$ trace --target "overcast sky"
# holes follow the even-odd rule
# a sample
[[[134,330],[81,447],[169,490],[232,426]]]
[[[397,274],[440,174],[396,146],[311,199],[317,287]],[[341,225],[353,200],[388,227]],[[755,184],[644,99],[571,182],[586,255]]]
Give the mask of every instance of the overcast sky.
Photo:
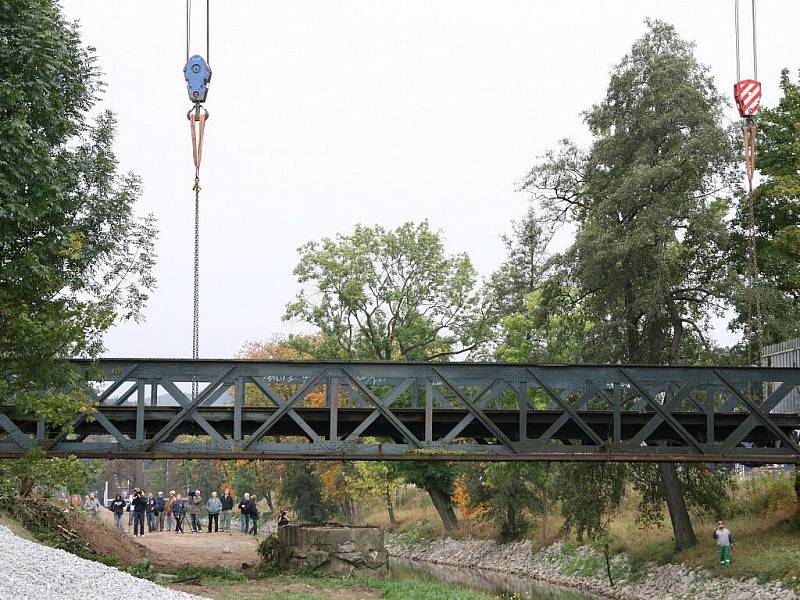
[[[426,219],[443,232],[450,252],[467,251],[483,276],[488,276],[505,257],[500,235],[526,211],[527,198],[514,189],[536,157],[565,137],[588,141],[580,112],[603,98],[610,70],[643,32],[646,16],[673,22],[683,37],[696,41],[698,59],[710,67],[719,87],[727,93],[735,79],[733,0],[390,1],[211,1],[211,63],[213,75],[201,177],[201,357],[231,357],[247,341],[300,330],[297,325],[280,321],[286,304],[298,289],[292,274],[299,244],[351,230],[356,223],[393,227],[405,221]],[[108,85],[103,102],[118,115],[117,153],[122,169],[140,174],[145,186],[139,209],[156,214],[159,224],[157,288],[145,312],[146,322],[120,324],[107,335],[107,356],[190,357],[192,309],[193,171],[182,66],[186,60],[183,0],[63,0],[66,16],[81,21],[84,43],[95,46]],[[781,68],[800,69],[799,0],[763,0],[758,3],[759,69],[766,105],[774,105],[779,96],[777,84]],[[192,53],[205,53],[205,2],[196,1]],[[751,76],[749,2],[743,0],[743,76]]]

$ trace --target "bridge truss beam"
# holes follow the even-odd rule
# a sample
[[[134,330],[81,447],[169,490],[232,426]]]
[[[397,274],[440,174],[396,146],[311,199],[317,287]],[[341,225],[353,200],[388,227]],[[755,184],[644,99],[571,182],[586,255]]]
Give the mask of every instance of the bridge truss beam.
[[[78,368],[100,367],[103,381],[87,384],[97,407],[91,415],[79,417],[66,431],[19,412],[11,405],[0,406],[0,457],[16,457],[37,446],[53,456],[73,455],[89,458],[215,458],[219,459],[673,461],[771,463],[800,463],[800,415],[771,412],[800,382],[800,368],[748,368],[539,365],[476,363],[293,362],[233,360],[104,359],[97,363],[74,361]],[[199,382],[199,393],[191,398],[191,382]]]

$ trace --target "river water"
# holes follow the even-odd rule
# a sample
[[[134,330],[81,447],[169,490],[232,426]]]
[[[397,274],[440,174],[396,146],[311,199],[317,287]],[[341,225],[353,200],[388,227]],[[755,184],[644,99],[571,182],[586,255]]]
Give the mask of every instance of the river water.
[[[399,579],[417,579],[450,583],[494,594],[515,594],[527,600],[593,600],[597,597],[588,595],[538,581],[532,578],[477,569],[445,566],[396,558],[390,558],[390,576]]]

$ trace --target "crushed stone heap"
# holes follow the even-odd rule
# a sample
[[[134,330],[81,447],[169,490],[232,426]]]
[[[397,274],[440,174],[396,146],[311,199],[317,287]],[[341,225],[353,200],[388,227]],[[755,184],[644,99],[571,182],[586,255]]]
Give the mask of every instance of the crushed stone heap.
[[[112,567],[78,557],[62,550],[50,548],[21,538],[4,526],[0,526],[0,555],[4,557],[2,572],[0,576],[0,600],[129,600],[133,598],[146,598],[150,600],[206,600],[200,597],[165,588],[149,581],[138,578]]]

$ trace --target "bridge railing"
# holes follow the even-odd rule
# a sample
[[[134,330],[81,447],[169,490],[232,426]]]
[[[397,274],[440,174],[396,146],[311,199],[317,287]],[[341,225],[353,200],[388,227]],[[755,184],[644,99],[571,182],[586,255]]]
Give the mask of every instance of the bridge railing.
[[[74,361],[79,368],[99,367],[103,380],[89,386],[97,408],[91,415],[79,417],[64,431],[7,406],[0,407],[0,456],[17,456],[35,446],[55,455],[115,457],[313,458],[317,459],[472,460],[684,460],[715,462],[800,462],[796,431],[800,430],[800,415],[773,411],[800,382],[800,368],[659,367],[620,365],[530,365],[483,363],[419,363],[208,360],[106,359],[93,363]],[[194,382],[199,393],[190,393]]]

